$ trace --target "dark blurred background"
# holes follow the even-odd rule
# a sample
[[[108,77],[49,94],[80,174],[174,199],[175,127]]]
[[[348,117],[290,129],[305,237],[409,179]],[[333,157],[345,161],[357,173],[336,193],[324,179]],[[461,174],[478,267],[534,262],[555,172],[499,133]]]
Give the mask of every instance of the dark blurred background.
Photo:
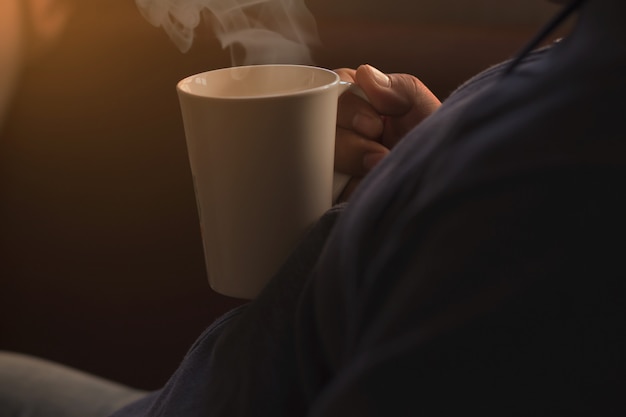
[[[182,124],[175,89],[177,81],[192,73],[230,65],[230,58],[205,27],[189,53],[181,54],[161,29],[154,28],[143,19],[132,0],[79,1],[65,31],[53,49],[24,70],[0,138],[0,349],[24,352],[48,358],[141,388],[158,388],[173,371],[194,339],[215,317],[242,301],[217,295],[208,288]],[[472,74],[514,54],[554,9],[539,0],[491,1],[445,0],[395,1],[340,0],[308,0],[308,5],[317,18],[323,45],[314,52],[317,65],[335,68],[370,63],[387,72],[410,72],[421,78],[442,99]]]

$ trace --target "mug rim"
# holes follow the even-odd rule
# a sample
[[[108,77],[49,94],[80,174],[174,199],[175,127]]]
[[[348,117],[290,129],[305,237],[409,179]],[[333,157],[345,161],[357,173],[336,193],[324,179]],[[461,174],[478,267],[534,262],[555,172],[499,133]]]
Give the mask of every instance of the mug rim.
[[[205,99],[216,100],[241,100],[264,99],[280,97],[308,95],[320,91],[325,90],[340,83],[340,76],[335,72],[326,68],[312,65],[296,64],[255,64],[251,65],[225,67],[204,71],[190,75],[184,78],[177,83],[176,88],[179,94]],[[272,67],[279,67],[302,68],[325,73],[333,76],[333,81],[325,84],[309,88],[301,89],[296,91],[265,94],[230,96],[213,95],[201,94],[184,87],[192,82],[196,79],[209,74],[214,74],[239,70],[243,71],[250,68],[263,68]]]

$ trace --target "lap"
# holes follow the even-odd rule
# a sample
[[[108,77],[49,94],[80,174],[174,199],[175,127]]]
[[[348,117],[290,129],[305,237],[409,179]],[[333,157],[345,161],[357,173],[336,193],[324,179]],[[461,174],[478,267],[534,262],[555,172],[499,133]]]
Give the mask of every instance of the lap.
[[[21,354],[0,351],[0,417],[19,416],[42,417],[52,416],[59,417],[95,417],[106,416],[123,406],[144,396],[144,392],[49,361]]]

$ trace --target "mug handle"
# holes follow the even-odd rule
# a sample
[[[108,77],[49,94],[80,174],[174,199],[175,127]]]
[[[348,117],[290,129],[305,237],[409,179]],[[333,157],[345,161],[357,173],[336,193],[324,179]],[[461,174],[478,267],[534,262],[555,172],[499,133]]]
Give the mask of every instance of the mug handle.
[[[332,201],[335,205],[351,178],[351,176],[347,174],[336,171],[334,171],[333,182],[333,188]],[[369,100],[361,88],[355,84],[350,82],[344,81],[339,81],[339,95],[349,92],[359,97],[368,102]]]

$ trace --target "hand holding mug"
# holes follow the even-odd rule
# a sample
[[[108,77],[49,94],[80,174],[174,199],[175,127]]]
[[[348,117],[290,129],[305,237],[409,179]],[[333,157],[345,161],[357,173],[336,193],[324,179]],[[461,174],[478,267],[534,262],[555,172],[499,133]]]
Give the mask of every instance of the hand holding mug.
[[[339,100],[335,153],[335,169],[352,177],[342,195],[342,199],[347,199],[361,180],[410,130],[435,111],[441,104],[432,92],[416,77],[406,74],[391,74],[387,75],[368,65],[362,65],[357,70],[344,68],[336,70],[342,80],[353,83],[360,87],[368,101],[353,94],[343,94]]]

